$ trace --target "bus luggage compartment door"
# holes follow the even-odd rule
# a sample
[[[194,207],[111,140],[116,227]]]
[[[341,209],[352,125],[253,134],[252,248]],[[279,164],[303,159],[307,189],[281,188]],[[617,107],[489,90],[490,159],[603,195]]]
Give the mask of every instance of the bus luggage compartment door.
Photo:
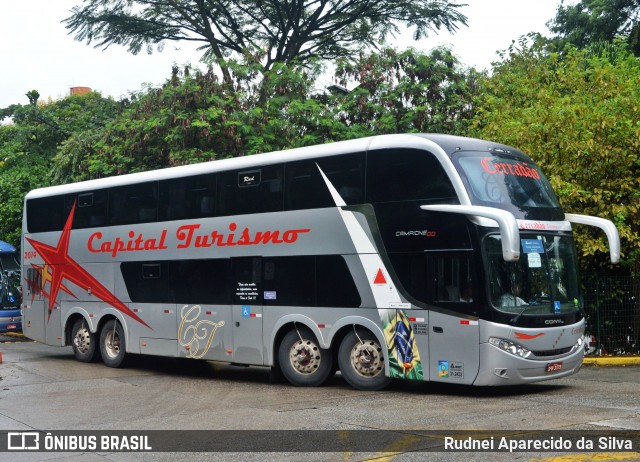
[[[479,324],[477,320],[471,320],[446,314],[431,311],[429,315],[430,324],[429,345],[430,380],[434,381],[467,384],[472,384],[476,377],[479,369]]]

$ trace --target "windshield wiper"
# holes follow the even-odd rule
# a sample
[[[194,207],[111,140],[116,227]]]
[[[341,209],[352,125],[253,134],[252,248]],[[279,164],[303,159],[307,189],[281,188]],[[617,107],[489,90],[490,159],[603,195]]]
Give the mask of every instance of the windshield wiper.
[[[535,305],[524,305],[524,307],[520,313],[509,321],[513,324],[516,324],[522,315],[530,308],[532,308],[532,306],[537,306]]]
[[[541,307],[537,300],[533,299],[527,304],[523,305],[523,309],[515,317],[510,320],[510,322],[515,324],[526,311],[531,308],[537,308]]]

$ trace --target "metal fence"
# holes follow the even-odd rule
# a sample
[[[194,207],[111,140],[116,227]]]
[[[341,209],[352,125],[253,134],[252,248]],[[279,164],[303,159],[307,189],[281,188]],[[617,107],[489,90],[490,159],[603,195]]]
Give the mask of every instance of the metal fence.
[[[629,276],[610,276],[599,274],[588,274],[583,277],[585,309],[587,316],[586,338],[588,343],[587,348],[587,354],[598,355],[640,355],[640,314],[639,301],[635,293],[640,285],[640,281]]]

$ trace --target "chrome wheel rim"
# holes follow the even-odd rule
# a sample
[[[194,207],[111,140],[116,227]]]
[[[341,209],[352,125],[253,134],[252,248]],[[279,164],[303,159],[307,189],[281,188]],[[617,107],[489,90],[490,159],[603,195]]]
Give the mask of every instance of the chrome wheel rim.
[[[120,348],[121,344],[119,335],[112,330],[106,334],[105,339],[105,351],[109,358],[113,359],[117,358],[120,353]]]
[[[381,347],[376,341],[370,340],[364,340],[366,341],[356,343],[352,349],[350,354],[351,364],[354,370],[361,376],[369,378],[375,377],[384,371],[384,358]]]
[[[91,345],[90,331],[85,327],[81,327],[76,333],[73,342],[75,347],[80,353],[85,354],[89,352]]]
[[[290,350],[289,355],[290,362],[295,371],[301,374],[306,375],[314,373],[318,368],[321,361],[320,348],[312,340],[299,340],[293,344]]]

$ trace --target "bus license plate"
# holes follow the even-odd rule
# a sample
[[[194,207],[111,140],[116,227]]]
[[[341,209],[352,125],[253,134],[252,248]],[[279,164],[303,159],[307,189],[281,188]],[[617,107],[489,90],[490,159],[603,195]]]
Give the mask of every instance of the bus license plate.
[[[548,363],[546,367],[546,372],[548,373],[552,373],[557,372],[561,370],[563,365],[563,362],[555,362],[551,363]]]

